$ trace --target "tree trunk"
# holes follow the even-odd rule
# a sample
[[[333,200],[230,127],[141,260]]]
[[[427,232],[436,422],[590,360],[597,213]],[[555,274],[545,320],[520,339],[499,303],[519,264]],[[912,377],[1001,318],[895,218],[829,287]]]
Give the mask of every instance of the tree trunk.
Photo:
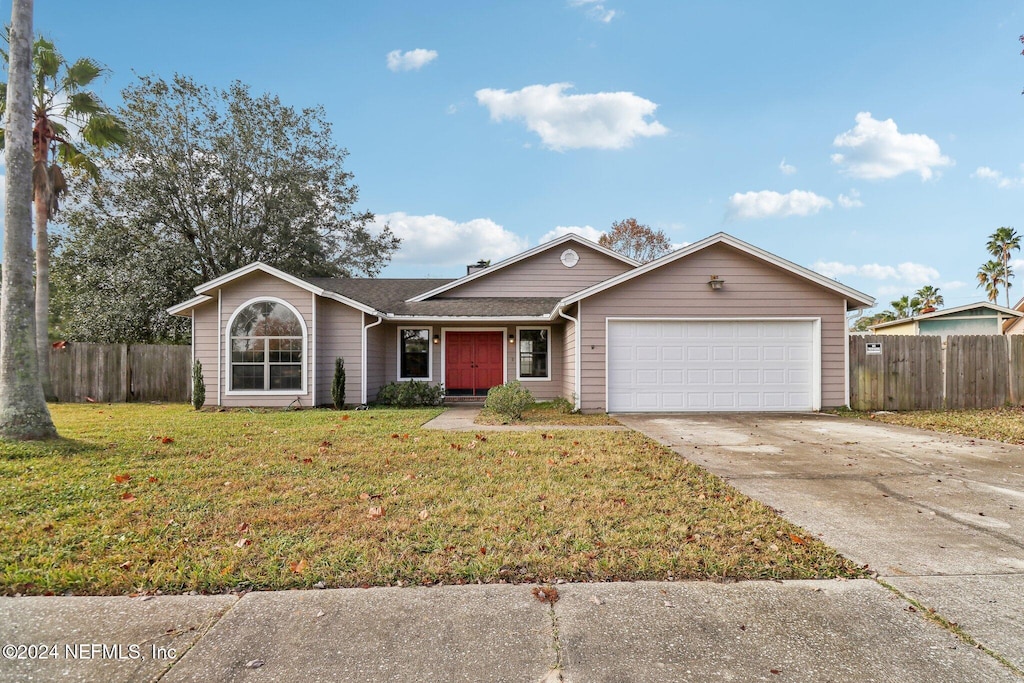
[[[31,96],[31,57],[33,0],[13,0],[9,45],[9,74],[7,96],[7,124],[5,141],[6,189],[3,278],[0,299],[0,437],[16,439],[37,439],[53,437],[57,435],[45,401],[38,372],[32,278],[32,188],[33,154],[32,144],[33,114]]]
[[[51,380],[49,358],[50,344],[48,336],[49,320],[49,278],[50,272],[47,224],[48,220],[48,205],[42,192],[36,191],[34,205],[36,248],[35,259],[36,263],[35,294],[35,317],[37,360],[40,380],[45,399],[49,401],[55,401],[56,397]]]

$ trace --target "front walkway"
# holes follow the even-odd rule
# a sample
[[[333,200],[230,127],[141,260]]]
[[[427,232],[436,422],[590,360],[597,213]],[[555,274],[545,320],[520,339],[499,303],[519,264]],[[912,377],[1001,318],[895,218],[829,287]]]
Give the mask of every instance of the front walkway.
[[[481,409],[477,407],[460,406],[447,408],[442,414],[424,424],[422,428],[429,429],[451,431],[541,431],[564,430],[605,430],[620,431],[628,428],[618,425],[513,425],[481,425],[474,422]]]

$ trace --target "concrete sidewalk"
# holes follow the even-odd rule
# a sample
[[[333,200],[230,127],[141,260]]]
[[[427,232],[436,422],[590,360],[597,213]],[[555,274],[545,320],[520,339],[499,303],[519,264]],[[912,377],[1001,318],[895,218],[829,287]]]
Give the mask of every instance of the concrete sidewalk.
[[[165,596],[150,598],[29,597],[0,599],[0,644],[57,646],[54,658],[17,660],[18,651],[5,648],[0,663],[0,680],[150,681],[449,681],[570,682],[735,680],[740,681],[1020,681],[1007,667],[911,610],[909,603],[872,580],[715,583],[707,582],[655,582],[558,585],[559,599],[553,606],[537,601],[528,585],[353,589],[251,593],[242,596]]]

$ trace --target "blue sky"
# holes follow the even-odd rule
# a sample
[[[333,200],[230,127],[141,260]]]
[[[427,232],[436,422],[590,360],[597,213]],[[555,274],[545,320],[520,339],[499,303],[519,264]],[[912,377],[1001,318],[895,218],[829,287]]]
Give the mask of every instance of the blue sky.
[[[176,71],[222,87],[237,79],[297,107],[322,103],[360,190],[360,207],[374,211],[406,240],[385,276],[456,276],[478,258],[500,259],[569,228],[591,236],[629,215],[666,232],[675,243],[688,243],[722,230],[872,294],[883,304],[926,283],[941,287],[948,307],[984,298],[974,281],[988,234],[1003,224],[1023,230],[1024,168],[1024,62],[1016,36],[1024,32],[1020,2],[705,3],[556,0],[512,2],[190,2],[157,3],[111,0],[97,4],[66,0],[36,3],[36,26],[70,58],[91,55],[113,71],[99,93],[112,104],[136,73],[170,76]]]

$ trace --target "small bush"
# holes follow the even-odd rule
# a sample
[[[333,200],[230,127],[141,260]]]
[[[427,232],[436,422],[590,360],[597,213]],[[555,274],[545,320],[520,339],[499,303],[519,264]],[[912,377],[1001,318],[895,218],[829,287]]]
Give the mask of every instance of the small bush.
[[[339,410],[343,409],[345,400],[346,384],[346,376],[343,357],[336,358],[334,375],[331,387],[331,394],[334,407]]]
[[[384,405],[402,407],[435,406],[440,405],[444,399],[444,390],[442,385],[431,385],[427,383],[412,380],[405,382],[393,382],[386,385],[379,390],[376,403]]]
[[[534,398],[529,390],[525,389],[517,380],[491,388],[488,392],[484,407],[492,411],[508,421],[521,420],[523,411],[535,403]]]
[[[198,411],[202,408],[205,402],[205,384],[203,376],[201,361],[197,360],[193,363],[192,372],[192,392],[191,403],[194,409]]]
[[[549,402],[550,407],[557,412],[563,414],[570,414],[574,412],[574,403],[564,397],[561,396],[554,399]]]

